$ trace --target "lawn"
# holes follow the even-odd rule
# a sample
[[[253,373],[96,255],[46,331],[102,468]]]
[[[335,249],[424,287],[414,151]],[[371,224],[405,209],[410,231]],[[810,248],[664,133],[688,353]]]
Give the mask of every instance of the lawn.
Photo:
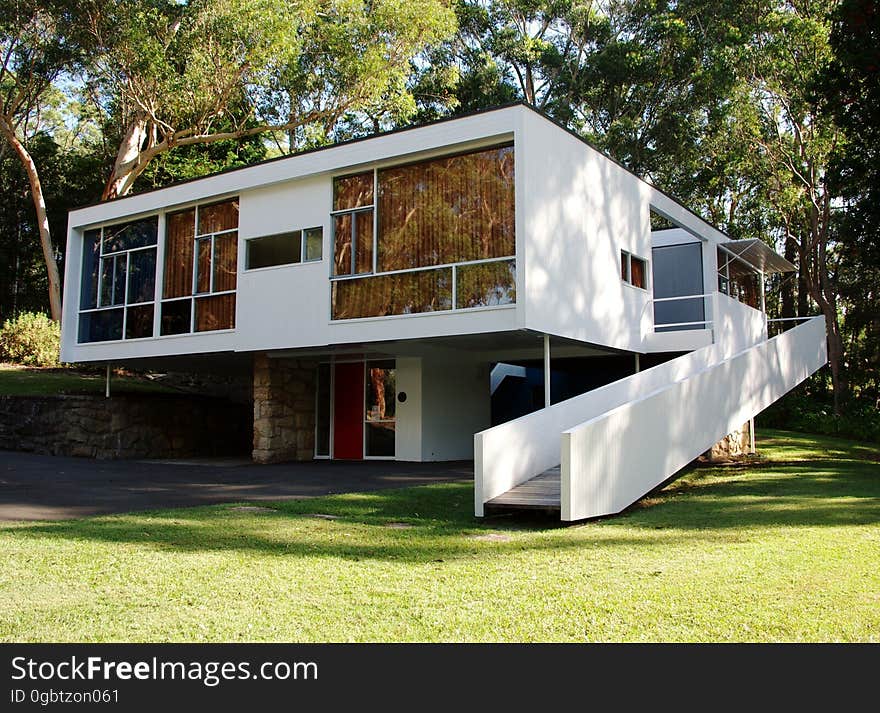
[[[258,510],[220,506],[49,523],[13,523],[0,527],[0,641],[880,641],[880,452],[873,447],[835,439],[774,431],[760,434],[761,464],[697,469],[621,517],[572,526],[507,517],[478,523],[471,517],[472,485],[455,484],[289,502]]]
[[[36,396],[61,394],[76,395],[92,395],[105,393],[105,374],[94,371],[84,371],[72,368],[39,368],[0,363],[0,395],[25,396]],[[116,375],[111,376],[111,390],[112,394],[127,393],[174,393],[169,388],[135,375]]]

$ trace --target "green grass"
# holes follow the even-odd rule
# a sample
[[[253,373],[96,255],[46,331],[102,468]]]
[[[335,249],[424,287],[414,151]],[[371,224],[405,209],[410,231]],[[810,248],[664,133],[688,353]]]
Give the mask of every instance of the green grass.
[[[880,450],[841,440],[774,431],[758,441],[766,459],[757,465],[700,468],[622,516],[575,526],[505,518],[479,523],[471,517],[472,485],[454,484],[275,504],[270,512],[241,511],[220,506],[49,523],[14,523],[0,529],[0,640],[7,641],[764,641],[879,641],[880,633]],[[309,517],[309,512],[335,515],[332,520]],[[409,529],[387,527],[389,523],[409,523]]]
[[[103,395],[105,391],[105,377],[103,373],[81,371],[71,368],[39,368],[0,363],[0,395],[25,396],[40,396],[64,394],[71,395]],[[111,390],[112,394],[125,393],[177,393],[166,387],[135,376],[115,375],[111,379]]]

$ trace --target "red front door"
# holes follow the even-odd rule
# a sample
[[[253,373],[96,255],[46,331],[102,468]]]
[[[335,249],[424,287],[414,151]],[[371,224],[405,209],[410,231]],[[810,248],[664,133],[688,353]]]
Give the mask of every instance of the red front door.
[[[364,363],[344,363],[335,365],[334,422],[334,459],[363,459],[364,403]]]

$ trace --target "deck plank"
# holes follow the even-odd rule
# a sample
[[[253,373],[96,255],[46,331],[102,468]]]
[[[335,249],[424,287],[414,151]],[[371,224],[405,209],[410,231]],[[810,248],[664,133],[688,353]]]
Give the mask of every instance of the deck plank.
[[[485,507],[512,508],[518,508],[561,509],[561,476],[560,467],[556,467],[541,474],[488,501]]]

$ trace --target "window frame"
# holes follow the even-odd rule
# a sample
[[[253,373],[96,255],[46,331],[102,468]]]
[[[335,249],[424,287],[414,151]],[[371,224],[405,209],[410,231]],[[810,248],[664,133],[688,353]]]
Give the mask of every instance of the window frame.
[[[624,249],[620,249],[620,255],[621,263],[618,272],[621,277],[621,281],[632,288],[647,292],[650,290],[650,283],[649,279],[650,271],[650,264],[648,260],[636,254]],[[644,267],[644,276],[645,286],[635,285],[632,280],[632,259],[640,261]],[[624,265],[626,269],[626,278],[623,273]]]
[[[82,247],[85,248],[86,234],[98,231],[97,278],[95,297],[95,307],[83,307],[83,291],[84,278],[82,262],[79,271],[79,284],[77,310],[77,345],[103,344],[133,341],[156,338],[156,328],[159,281],[159,247],[163,223],[163,213],[153,213],[135,217],[128,217],[122,220],[108,221],[81,231]],[[105,231],[119,226],[150,220],[156,220],[156,241],[152,244],[105,252],[106,237]],[[131,253],[153,251],[154,257],[153,292],[152,299],[140,301],[132,301],[129,296],[130,286]],[[81,317],[86,314],[107,313],[115,310],[122,310],[122,318],[120,338],[82,341],[80,334]],[[129,307],[153,307],[153,327],[149,336],[127,337]],[[110,302],[104,305],[102,284],[105,261],[112,261],[112,282]],[[116,301],[119,288],[117,282],[118,262],[124,259],[124,276],[121,301]]]
[[[323,241],[324,225],[310,227],[249,237],[244,239],[244,250],[245,266],[242,271],[248,273],[297,265],[322,262],[324,258]],[[269,238],[277,238],[296,235],[300,235],[300,259],[296,261],[279,263],[254,267],[249,267],[250,257],[249,249],[253,242]],[[308,258],[307,245],[308,238],[306,234],[312,231],[318,231],[321,239],[321,253],[319,257]]]

